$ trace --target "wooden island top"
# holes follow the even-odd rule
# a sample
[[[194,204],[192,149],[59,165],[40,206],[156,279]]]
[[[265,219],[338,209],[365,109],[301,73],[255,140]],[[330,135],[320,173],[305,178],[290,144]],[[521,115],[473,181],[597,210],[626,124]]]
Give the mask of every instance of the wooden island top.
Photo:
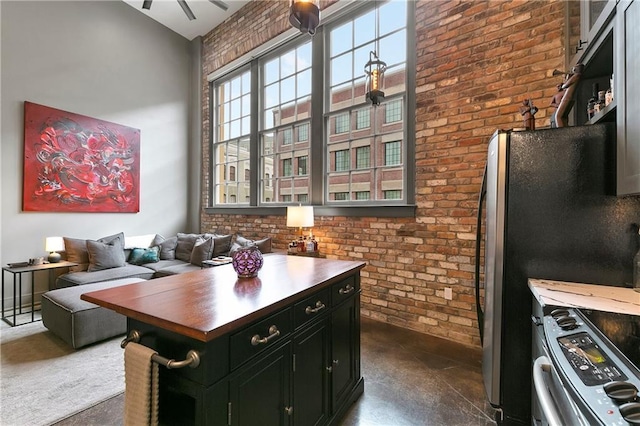
[[[228,264],[185,273],[83,294],[81,299],[115,311],[130,318],[205,342],[210,341],[228,332],[248,324],[293,302],[335,283],[366,266],[364,262],[311,258],[278,254],[264,255],[264,264],[257,277],[238,279],[232,265]]]

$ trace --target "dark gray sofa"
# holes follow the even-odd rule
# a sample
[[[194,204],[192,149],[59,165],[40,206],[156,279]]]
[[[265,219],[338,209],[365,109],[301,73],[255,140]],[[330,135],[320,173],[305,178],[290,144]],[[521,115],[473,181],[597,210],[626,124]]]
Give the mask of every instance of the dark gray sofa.
[[[141,282],[155,278],[184,273],[202,269],[202,261],[228,254],[236,247],[255,243],[263,253],[271,252],[271,239],[267,238],[255,242],[238,236],[232,245],[232,235],[202,234],[179,234],[168,239],[155,235],[126,238],[120,233],[94,241],[65,238],[66,258],[79,265],[56,279],[56,288],[45,293],[42,297],[42,317],[45,327],[76,349],[126,332],[126,317],[80,299],[81,294],[117,286]]]

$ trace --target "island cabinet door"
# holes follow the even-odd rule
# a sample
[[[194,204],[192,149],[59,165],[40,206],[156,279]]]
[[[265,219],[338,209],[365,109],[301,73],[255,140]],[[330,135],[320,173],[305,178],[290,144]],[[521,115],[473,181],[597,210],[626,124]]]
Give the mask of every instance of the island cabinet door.
[[[291,383],[292,358],[291,343],[288,342],[282,346],[274,349],[267,355],[247,364],[239,369],[229,380],[229,412],[228,425],[249,426],[279,425],[288,426],[292,424]]]
[[[359,341],[360,337],[359,320],[359,294],[356,293],[336,308],[331,315],[331,356],[332,372],[331,376],[332,400],[332,416],[340,408],[353,389],[360,375],[360,364]]]
[[[294,339],[293,370],[293,411],[294,425],[303,426],[318,426],[326,423],[328,419],[329,403],[329,374],[332,367],[329,360],[329,333],[328,320],[325,319],[298,333]]]

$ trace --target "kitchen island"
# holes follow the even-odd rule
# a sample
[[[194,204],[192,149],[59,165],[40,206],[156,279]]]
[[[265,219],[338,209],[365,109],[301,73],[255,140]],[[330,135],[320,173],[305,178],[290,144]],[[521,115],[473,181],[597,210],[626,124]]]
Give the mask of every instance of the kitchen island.
[[[350,406],[363,393],[364,385],[360,370],[360,271],[366,263],[273,254],[265,255],[263,267],[256,278],[238,279],[231,264],[84,294],[82,299],[113,310],[126,316],[129,337],[135,332],[140,336],[138,342],[153,349],[164,358],[184,360],[190,351],[195,351],[199,362],[197,368],[160,369],[160,419],[162,424],[233,425],[313,425],[336,424]]]

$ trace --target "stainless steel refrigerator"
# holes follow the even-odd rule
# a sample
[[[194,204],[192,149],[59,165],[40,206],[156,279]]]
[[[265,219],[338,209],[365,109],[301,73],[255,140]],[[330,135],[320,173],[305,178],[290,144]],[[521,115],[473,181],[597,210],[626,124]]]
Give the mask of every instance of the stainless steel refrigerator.
[[[478,224],[482,224],[482,212],[485,212],[484,226],[478,226],[476,284],[477,296],[480,288],[480,244],[484,239],[484,311],[479,310],[479,322],[483,344],[483,375],[488,401],[499,409],[497,413],[503,424],[531,424],[531,309],[532,297],[528,288],[528,277],[618,286],[631,286],[632,260],[638,248],[634,230],[640,220],[640,196],[615,197],[615,127],[611,124],[596,125],[521,132],[496,132],[490,142],[483,191],[480,198]]]

